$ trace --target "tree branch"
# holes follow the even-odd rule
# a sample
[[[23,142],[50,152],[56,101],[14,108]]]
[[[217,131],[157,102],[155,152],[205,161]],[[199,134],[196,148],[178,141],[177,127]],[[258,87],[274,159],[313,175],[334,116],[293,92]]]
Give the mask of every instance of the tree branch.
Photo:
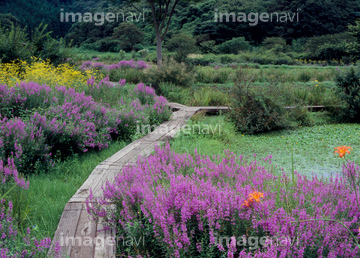
[[[162,22],[159,28],[160,33],[162,30],[167,17],[168,9],[168,8],[170,4],[171,0],[167,0],[169,1],[165,1],[165,5],[166,7],[163,19],[162,18]]]
[[[151,8],[153,17],[153,21],[156,34],[161,33],[161,31],[159,31],[159,28],[156,18],[155,8],[153,0],[149,0],[149,1]]]
[[[162,36],[161,35],[161,39],[162,41],[165,36],[169,28],[170,23],[171,19],[171,18],[173,15],[176,4],[180,1],[178,0],[176,0],[173,6],[170,14],[169,17],[166,28]]]
[[[141,10],[140,10],[131,2],[128,3],[134,8],[141,13]]]

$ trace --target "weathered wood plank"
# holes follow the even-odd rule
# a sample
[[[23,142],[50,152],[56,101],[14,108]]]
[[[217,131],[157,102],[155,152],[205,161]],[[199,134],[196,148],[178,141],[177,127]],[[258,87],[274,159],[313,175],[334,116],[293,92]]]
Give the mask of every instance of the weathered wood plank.
[[[115,240],[116,234],[116,233],[115,229],[109,229],[105,230],[105,224],[101,223],[100,222],[97,226],[96,237],[104,240],[104,244],[103,246],[99,246],[95,249],[94,258],[115,258],[116,238]],[[111,205],[112,208],[114,208],[114,205]]]
[[[73,245],[71,250],[70,257],[78,258],[93,257],[94,255],[94,248],[98,243],[96,237],[97,222],[89,219],[89,215],[86,210],[84,203],[83,208],[81,212],[79,221],[75,231],[76,240],[71,244]]]
[[[70,256],[71,251],[72,247],[66,240],[72,239],[75,235],[77,226],[79,221],[82,208],[82,203],[66,203],[65,207],[63,212],[54,237],[50,248],[48,253],[53,253],[55,249],[55,242],[58,240],[61,248],[60,251],[60,257]]]

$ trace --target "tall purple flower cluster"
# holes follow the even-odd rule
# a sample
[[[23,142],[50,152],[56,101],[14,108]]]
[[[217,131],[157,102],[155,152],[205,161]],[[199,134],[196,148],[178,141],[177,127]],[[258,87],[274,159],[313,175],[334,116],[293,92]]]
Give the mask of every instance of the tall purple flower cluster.
[[[114,93],[122,88],[126,81],[121,79],[117,90],[107,76],[97,84],[93,78],[88,80],[88,95],[83,92],[78,92],[71,88],[67,88],[63,86],[53,89],[45,85],[41,85],[31,82],[27,83],[23,82],[16,87],[9,88],[4,85],[0,86],[0,93],[3,97],[0,101],[0,159],[6,164],[8,156],[13,158],[17,168],[22,172],[28,172],[41,166],[44,168],[52,163],[52,157],[60,151],[60,155],[67,155],[73,152],[85,152],[91,149],[102,149],[107,147],[111,140],[118,138],[129,140],[136,130],[136,125],[152,123],[149,119],[153,110],[149,105],[159,102],[154,90],[147,95],[149,103],[140,103],[141,96],[135,93],[132,99],[123,100],[116,108],[112,108],[106,103],[102,103],[101,96]],[[169,116],[170,109],[161,104],[156,104],[157,116],[158,121],[166,120]],[[141,89],[145,87],[147,94],[149,88],[139,84],[136,89]],[[161,103],[165,103],[167,99],[163,99]],[[99,101],[94,101],[93,95]]]
[[[142,249],[138,246],[131,250],[131,255],[139,257],[145,255],[149,249],[162,247],[160,251],[166,257],[181,257],[192,254],[197,250],[197,257],[211,255],[234,257],[307,257],[311,256],[344,257],[355,257],[359,255],[359,250],[348,231],[338,222],[321,220],[324,218],[338,220],[356,233],[360,211],[356,204],[356,194],[349,188],[347,180],[337,176],[327,181],[320,180],[315,176],[310,179],[297,173],[294,181],[286,175],[276,176],[262,165],[271,162],[271,156],[259,161],[245,162],[242,156],[238,157],[228,151],[225,152],[225,158],[202,156],[195,151],[193,155],[173,153],[167,143],[164,148],[156,148],[155,153],[147,158],[139,158],[135,166],[126,166],[121,173],[117,175],[114,183],[107,182],[103,187],[103,198],[94,198],[91,194],[86,203],[89,213],[96,217],[104,218],[118,225],[118,234],[130,234],[130,227],[138,226],[138,230],[146,234],[145,239],[157,239],[156,245],[148,243],[147,249]],[[261,192],[265,198],[246,206],[247,197],[255,192]],[[117,212],[103,208],[110,203],[117,203]],[[229,242],[223,243],[220,236],[228,236]],[[258,240],[256,248],[252,245],[254,239]],[[280,239],[280,243],[273,240]]]
[[[117,70],[125,68],[131,68],[139,70],[149,68],[147,67],[151,66],[144,61],[142,60],[137,61],[131,60],[123,60],[115,64],[112,64],[108,65],[100,62],[88,61],[84,61],[81,66],[81,70],[86,71],[84,70],[93,69],[103,69],[109,71],[113,70]]]

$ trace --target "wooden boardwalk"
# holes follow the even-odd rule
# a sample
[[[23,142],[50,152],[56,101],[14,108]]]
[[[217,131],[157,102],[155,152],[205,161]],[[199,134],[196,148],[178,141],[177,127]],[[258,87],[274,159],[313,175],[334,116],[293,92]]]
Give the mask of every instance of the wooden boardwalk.
[[[53,239],[53,243],[49,251],[50,255],[55,249],[54,242],[59,240],[61,249],[61,257],[80,258],[97,258],[104,257],[115,258],[115,245],[108,244],[103,240],[115,238],[115,230],[103,230],[103,225],[92,220],[86,210],[85,201],[89,194],[90,187],[94,196],[99,198],[102,194],[101,186],[107,181],[113,181],[116,174],[120,173],[125,165],[134,164],[139,156],[148,156],[153,152],[155,145],[173,138],[180,128],[188,122],[186,121],[199,111],[210,112],[217,112],[221,110],[227,110],[227,107],[189,107],[174,103],[167,103],[171,108],[177,111],[172,114],[171,120],[163,123],[152,132],[142,138],[135,141],[128,145],[106,160],[96,166],[88,178],[68,202],[65,207]]]

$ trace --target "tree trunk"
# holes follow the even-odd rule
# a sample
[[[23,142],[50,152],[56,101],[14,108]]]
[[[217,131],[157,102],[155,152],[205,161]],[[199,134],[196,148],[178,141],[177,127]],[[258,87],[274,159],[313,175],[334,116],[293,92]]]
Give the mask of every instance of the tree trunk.
[[[157,40],[157,64],[158,68],[161,67],[162,63],[162,45],[161,34],[158,32],[156,36]]]

